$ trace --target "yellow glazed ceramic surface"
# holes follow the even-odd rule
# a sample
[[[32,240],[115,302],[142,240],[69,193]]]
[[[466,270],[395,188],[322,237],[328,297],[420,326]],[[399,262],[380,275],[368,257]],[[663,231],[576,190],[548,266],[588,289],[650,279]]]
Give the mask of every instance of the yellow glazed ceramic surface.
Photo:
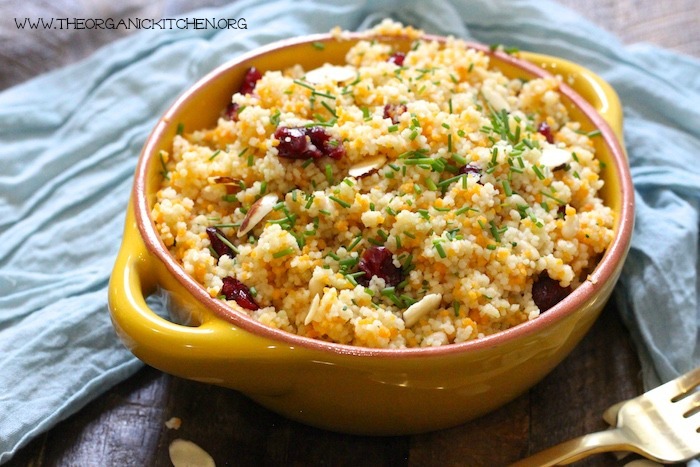
[[[522,52],[517,58],[494,52],[492,62],[510,76],[527,78],[549,72],[563,77],[562,92],[573,118],[582,122],[583,131],[601,130],[602,138],[594,138],[598,155],[606,163],[604,196],[617,215],[616,237],[590,279],[559,304],[532,321],[479,340],[435,348],[393,350],[360,348],[327,343],[298,336],[264,326],[213,298],[180,268],[160,241],[149,216],[160,178],[159,149],[169,150],[179,123],[190,129],[214,126],[222,108],[239,86],[245,71],[252,65],[263,71],[288,67],[302,61],[306,69],[341,60],[360,35],[338,40],[328,35],[317,35],[270,45],[216,69],[179,98],[158,123],[149,138],[139,160],[121,248],[113,272],[108,294],[113,323],[124,344],[143,362],[173,375],[237,389],[275,412],[323,428],[360,434],[404,434],[428,431],[456,425],[506,404],[540,380],[571,351],[593,324],[610,295],[621,270],[629,246],[633,221],[633,190],[622,143],[622,116],[619,101],[613,89],[592,72],[562,59]],[[172,313],[181,325],[162,318],[151,311],[144,300],[160,286],[172,296]],[[410,39],[385,38],[407,50]],[[320,41],[326,43],[322,50],[311,45]]]

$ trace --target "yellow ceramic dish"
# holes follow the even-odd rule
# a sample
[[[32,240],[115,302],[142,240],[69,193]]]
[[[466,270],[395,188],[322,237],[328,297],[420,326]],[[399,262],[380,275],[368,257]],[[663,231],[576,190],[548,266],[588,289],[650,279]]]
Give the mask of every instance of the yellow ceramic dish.
[[[580,121],[584,131],[600,130],[602,137],[594,138],[598,155],[606,164],[604,197],[617,215],[614,240],[590,278],[566,299],[536,319],[483,339],[440,347],[396,350],[360,348],[328,343],[294,335],[264,325],[214,299],[183,270],[161,242],[149,215],[160,183],[159,150],[169,150],[179,123],[190,129],[213,127],[222,107],[239,87],[245,71],[252,65],[263,71],[288,67],[300,62],[308,69],[341,60],[360,35],[338,40],[330,35],[316,35],[274,44],[243,56],[213,71],[180,97],[159,122],[148,139],[139,160],[123,240],[110,283],[109,300],[113,323],[124,344],[145,363],[176,376],[234,388],[279,414],[316,426],[344,432],[367,434],[401,434],[421,432],[457,425],[507,403],[539,381],[572,350],[593,324],[613,290],[628,251],[633,223],[633,189],[622,143],[622,116],[619,100],[612,88],[592,72],[562,59],[522,52],[517,57],[492,52],[492,62],[509,76],[526,78],[551,73],[563,76],[562,94],[573,119]],[[158,316],[146,305],[145,298],[160,286],[172,296],[172,313],[188,325],[176,324]],[[385,38],[401,49],[408,49],[410,38]],[[322,41],[324,48],[312,46]]]

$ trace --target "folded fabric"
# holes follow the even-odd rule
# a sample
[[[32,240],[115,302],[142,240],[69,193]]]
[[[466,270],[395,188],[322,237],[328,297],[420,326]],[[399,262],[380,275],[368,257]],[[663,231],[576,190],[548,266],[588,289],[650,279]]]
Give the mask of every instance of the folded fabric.
[[[22,445],[73,413],[113,385],[134,373],[141,364],[119,343],[111,327],[106,304],[106,287],[120,241],[134,167],[141,147],[157,118],[184,89],[217,65],[259,45],[297,35],[327,31],[336,25],[349,30],[364,29],[387,16],[436,34],[451,34],[489,44],[499,43],[574,60],[601,74],[619,93],[625,109],[625,138],[637,194],[636,226],[631,250],[616,296],[621,313],[635,340],[643,365],[645,382],[650,388],[700,364],[698,289],[698,200],[700,193],[700,166],[695,159],[700,152],[700,62],[647,45],[624,47],[617,39],[559,5],[544,0],[417,0],[331,1],[309,0],[242,0],[228,6],[190,13],[188,17],[246,18],[247,29],[146,30],[102,48],[83,62],[42,76],[0,94],[0,344],[0,463],[8,460]]]

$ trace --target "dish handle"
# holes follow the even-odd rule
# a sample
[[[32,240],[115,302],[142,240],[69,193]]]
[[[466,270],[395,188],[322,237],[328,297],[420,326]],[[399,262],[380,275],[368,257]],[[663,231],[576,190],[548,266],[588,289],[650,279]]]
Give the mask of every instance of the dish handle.
[[[624,145],[623,136],[623,119],[622,108],[619,97],[613,87],[598,75],[585,67],[564,59],[547,55],[530,52],[520,52],[520,57],[555,75],[561,76],[563,82],[573,89],[593,107],[613,130],[620,142]]]
[[[229,387],[247,394],[275,396],[288,392],[291,384],[282,372],[269,370],[274,366],[284,365],[293,366],[292,350],[273,345],[272,341],[249,333],[221,319],[205,319],[198,326],[188,326],[174,323],[160,316],[149,307],[145,299],[163,285],[154,262],[158,260],[148,252],[134,220],[133,208],[130,202],[127,215],[123,241],[114,266],[109,285],[108,299],[112,322],[117,334],[127,348],[144,363],[170,374],[185,378]]]

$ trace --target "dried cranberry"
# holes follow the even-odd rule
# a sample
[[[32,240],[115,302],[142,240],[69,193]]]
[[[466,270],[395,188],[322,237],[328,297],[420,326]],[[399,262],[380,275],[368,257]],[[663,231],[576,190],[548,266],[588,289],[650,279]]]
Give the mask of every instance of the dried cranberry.
[[[238,121],[238,118],[239,104],[235,103],[229,103],[224,112],[224,117],[232,121]]]
[[[532,288],[532,294],[533,300],[540,310],[541,313],[549,309],[558,303],[570,294],[572,290],[571,287],[562,287],[557,280],[551,279],[546,272],[541,272]]]
[[[364,251],[358,265],[359,270],[364,272],[365,274],[357,278],[357,282],[367,287],[372,277],[376,276],[384,280],[387,286],[395,286],[403,281],[403,270],[394,265],[391,251],[385,247],[377,246],[373,246]]]
[[[400,67],[404,65],[403,64],[405,59],[405,53],[401,52],[397,52],[395,53],[389,57],[388,62],[396,65]]]
[[[545,137],[548,143],[553,144],[554,140],[553,134],[551,128],[546,122],[542,122],[538,127],[537,131]]]
[[[385,104],[383,111],[383,118],[390,118],[393,124],[397,124],[401,115],[407,111],[407,106],[404,104]]]
[[[481,168],[475,165],[471,164],[467,164],[459,168],[458,173],[461,174],[470,174],[481,175]]]
[[[254,67],[250,67],[246,72],[244,76],[243,82],[239,90],[240,94],[248,94],[252,93],[256,86],[257,82],[262,76],[261,72]]]
[[[345,153],[344,147],[338,140],[334,139],[321,127],[278,127],[273,136],[280,142],[277,147],[279,156],[285,158],[298,159],[319,158],[323,156],[327,156],[335,159],[339,159],[343,157]]]
[[[477,181],[480,185],[483,185],[480,179],[482,172],[481,168],[479,166],[472,164],[467,164],[462,166],[458,169],[458,173],[461,174],[473,174],[478,176],[479,177]]]
[[[232,258],[234,257],[234,252],[230,246],[226,242],[230,243],[227,238],[222,231],[215,227],[207,227],[206,232],[210,241],[212,248],[216,254],[220,257],[224,255],[227,255]]]
[[[249,288],[237,279],[230,277],[223,277],[223,285],[221,289],[220,294],[225,296],[226,300],[235,300],[238,305],[247,310],[255,310],[259,309],[259,305],[255,301]]]
[[[313,145],[320,149],[323,154],[334,159],[341,159],[345,153],[345,147],[337,140],[332,138],[330,134],[325,131],[322,127],[312,127],[306,128],[307,133]]]

